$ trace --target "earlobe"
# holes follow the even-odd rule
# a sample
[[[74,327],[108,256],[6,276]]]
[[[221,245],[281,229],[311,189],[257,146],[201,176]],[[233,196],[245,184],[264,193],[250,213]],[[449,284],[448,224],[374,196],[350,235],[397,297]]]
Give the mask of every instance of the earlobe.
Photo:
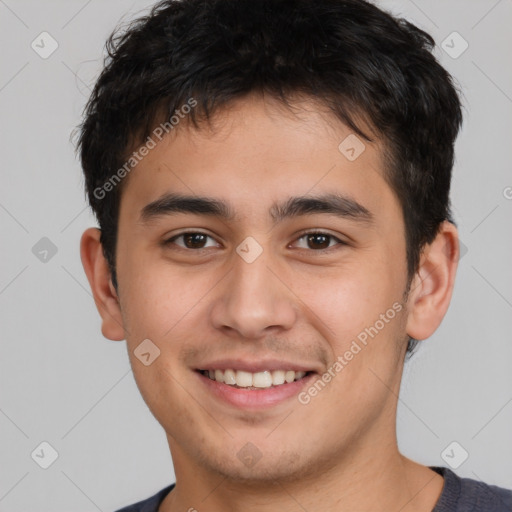
[[[102,334],[107,338],[114,341],[120,341],[125,339],[125,334],[120,306],[117,294],[111,281],[111,277],[107,262],[104,256],[102,246],[100,242],[100,237],[101,231],[97,228],[88,228],[82,235],[80,245],[80,251],[82,263],[89,282],[96,306],[102,319]]]
[[[452,223],[445,221],[441,224],[438,234],[432,243],[425,247],[422,253],[418,270],[412,282],[407,303],[408,307],[407,334],[414,339],[423,340],[432,335],[440,324],[447,311],[452,295],[459,256],[459,246],[457,230]]]

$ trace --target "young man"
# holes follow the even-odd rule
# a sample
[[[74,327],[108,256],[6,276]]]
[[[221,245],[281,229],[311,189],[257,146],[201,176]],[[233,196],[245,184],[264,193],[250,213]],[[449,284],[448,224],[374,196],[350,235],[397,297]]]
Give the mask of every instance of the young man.
[[[113,341],[126,339],[135,380],[148,406],[167,434],[177,482],[126,511],[248,511],[427,512],[512,510],[512,492],[459,477],[446,468],[422,466],[398,453],[395,417],[404,359],[418,341],[428,338],[438,327],[450,303],[459,253],[457,232],[450,215],[449,194],[454,142],[462,121],[460,102],[451,78],[430,53],[434,42],[428,34],[362,0],[171,0],[161,3],[122,36],[109,39],[109,58],[88,103],[79,142],[88,196],[101,228],[86,229],[81,241],[81,257],[102,319],[102,334]]]

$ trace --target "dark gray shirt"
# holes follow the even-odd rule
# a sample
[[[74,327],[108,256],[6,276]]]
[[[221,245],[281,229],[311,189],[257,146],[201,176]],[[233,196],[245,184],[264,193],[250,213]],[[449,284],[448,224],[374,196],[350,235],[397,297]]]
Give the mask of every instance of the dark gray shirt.
[[[460,478],[448,468],[432,467],[430,468],[444,477],[444,486],[440,497],[432,512],[512,512],[512,490],[507,489],[466,478]],[[170,491],[174,488],[175,484],[172,484],[151,497],[147,499],[121,509],[116,512],[158,512],[158,508]]]

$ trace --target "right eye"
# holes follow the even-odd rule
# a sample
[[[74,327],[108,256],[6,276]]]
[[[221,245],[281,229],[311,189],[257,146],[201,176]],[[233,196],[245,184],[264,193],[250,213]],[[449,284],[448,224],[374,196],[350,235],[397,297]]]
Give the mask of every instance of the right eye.
[[[213,237],[204,233],[200,232],[185,232],[174,236],[169,239],[164,241],[163,244],[166,247],[174,244],[184,249],[199,249],[203,249],[219,245],[215,242],[211,245],[207,245],[207,239],[214,241]],[[177,243],[178,239],[183,243]]]

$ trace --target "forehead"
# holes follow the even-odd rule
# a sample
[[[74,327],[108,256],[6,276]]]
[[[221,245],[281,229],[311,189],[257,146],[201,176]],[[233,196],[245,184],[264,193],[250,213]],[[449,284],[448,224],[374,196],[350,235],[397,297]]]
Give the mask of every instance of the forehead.
[[[173,130],[154,146],[130,173],[123,185],[121,212],[130,213],[134,222],[136,209],[138,215],[149,202],[157,200],[162,194],[175,192],[189,195],[221,197],[239,213],[248,215],[264,208],[269,210],[278,197],[339,192],[372,209],[379,208],[384,202],[393,200],[393,194],[384,178],[383,152],[380,141],[370,143],[356,134],[315,101],[307,100],[294,104],[292,111],[277,100],[252,97],[232,103],[215,114],[210,125],[203,123],[197,129],[184,118]]]

